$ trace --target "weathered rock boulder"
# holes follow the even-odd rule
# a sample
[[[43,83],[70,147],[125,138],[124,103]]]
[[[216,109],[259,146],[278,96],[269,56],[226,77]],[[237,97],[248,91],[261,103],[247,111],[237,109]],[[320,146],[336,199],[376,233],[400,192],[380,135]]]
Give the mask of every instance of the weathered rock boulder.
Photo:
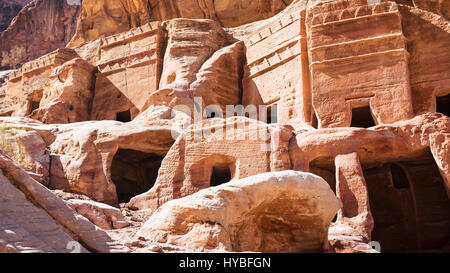
[[[150,108],[131,122],[125,123],[114,121],[95,121],[58,125],[59,130],[56,134],[56,140],[50,144],[52,173],[50,184],[51,188],[71,191],[84,194],[97,201],[112,204],[119,202],[128,202],[130,198],[149,189],[148,184],[152,184],[156,178],[160,162],[184,127],[184,121],[189,122],[189,118],[182,113],[163,106]],[[152,181],[149,177],[155,176]]]
[[[331,248],[331,252],[338,253],[380,253],[369,244],[368,245],[367,239],[362,236],[358,231],[351,227],[345,224],[337,223],[333,223],[330,227],[328,237]]]
[[[125,219],[120,210],[111,206],[105,204],[92,201],[84,200],[71,199],[71,200],[66,201],[72,209],[73,208],[78,214],[82,215],[88,219],[97,226],[101,228],[107,230],[124,228],[130,225]]]
[[[36,206],[28,200],[24,193],[15,187],[4,175],[0,173],[0,189],[1,193],[0,202],[0,212],[2,216],[0,219],[0,239],[4,243],[0,242],[0,253],[17,252],[25,253],[36,252],[70,252],[70,242],[74,241],[55,220],[42,209]],[[88,252],[85,248],[81,247],[80,252]]]
[[[218,22],[210,20],[175,19],[167,22],[168,39],[166,52],[164,58],[163,70],[159,84],[159,89],[148,97],[147,105],[166,105],[172,107],[179,105],[188,106],[193,112],[195,96],[202,98],[204,105],[216,105],[225,110],[225,105],[237,105],[240,101],[242,70],[245,59],[243,43],[235,40],[225,32]]]
[[[324,180],[312,174],[290,171],[283,172],[262,174],[235,181],[216,187],[206,189],[184,198],[171,201],[165,204],[155,212],[138,233],[137,237],[143,237],[150,242],[181,246],[192,251],[228,251],[241,252],[245,251],[264,252],[322,252],[328,248],[328,229],[331,221],[340,207],[340,203]]]
[[[48,184],[48,180],[50,168],[50,158],[47,149],[47,145],[41,136],[36,131],[28,131],[22,127],[22,124],[14,123],[0,123],[0,149],[5,153],[24,169],[35,174],[39,177],[38,181],[46,185]]]
[[[111,239],[106,233],[99,229],[85,218],[79,215],[73,210],[61,199],[55,195],[45,187],[34,180],[21,168],[13,162],[10,158],[0,151],[0,184],[2,195],[0,199],[1,204],[0,209],[2,217],[0,217],[0,240],[6,243],[6,251],[15,250],[19,252],[27,251],[38,252],[70,252],[75,243],[80,242],[80,251],[109,252],[118,252],[125,251],[124,247]],[[0,249],[4,248],[5,243],[0,242]]]
[[[288,153],[288,147],[293,134],[293,127],[276,124],[268,124],[240,116],[225,119],[219,118],[208,119],[195,123],[184,131],[172,146],[162,162],[155,184],[150,190],[131,199],[128,207],[136,209],[155,209],[170,200],[183,197],[194,193],[202,189],[266,172],[276,172],[290,169],[291,163]]]

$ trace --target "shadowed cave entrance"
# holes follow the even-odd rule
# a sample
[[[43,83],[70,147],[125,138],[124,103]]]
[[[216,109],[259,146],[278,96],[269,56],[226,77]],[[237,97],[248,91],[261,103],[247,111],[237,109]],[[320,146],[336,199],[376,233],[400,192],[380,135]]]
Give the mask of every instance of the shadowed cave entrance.
[[[213,187],[229,182],[232,178],[231,170],[229,166],[225,164],[221,164],[213,167],[210,182],[210,186]]]
[[[438,112],[450,117],[450,94],[447,94],[449,95],[438,97],[436,99],[436,104],[437,108],[436,112]]]
[[[124,123],[129,122],[132,120],[131,117],[131,111],[129,110],[126,111],[117,113],[116,116],[116,121],[119,121]]]
[[[335,166],[334,159],[333,157],[320,157],[310,162],[309,167],[309,172],[316,175],[321,177],[327,182],[334,193],[335,195],[336,193],[336,170]],[[337,218],[336,214],[334,218],[333,218],[332,222],[336,222]]]
[[[43,90],[38,90],[40,91],[36,92],[30,97],[29,102],[29,109],[28,113],[31,115],[35,110],[39,109],[41,100],[42,100],[43,94]]]
[[[447,196],[442,177],[430,151],[426,150],[420,155],[398,161],[372,165],[363,163],[363,170],[368,188],[370,205],[375,224],[371,240],[380,242],[383,252],[407,252],[440,251],[450,240],[450,201]]]
[[[352,118],[351,127],[368,128],[376,126],[375,122],[371,113],[371,111],[370,107],[363,107],[361,108],[356,108],[352,109]]]
[[[130,199],[135,196],[146,192],[152,188],[156,181],[161,164],[164,157],[154,154],[137,151],[133,150],[119,149],[113,159],[111,167],[111,178],[115,184],[119,203],[124,203],[129,202]]]

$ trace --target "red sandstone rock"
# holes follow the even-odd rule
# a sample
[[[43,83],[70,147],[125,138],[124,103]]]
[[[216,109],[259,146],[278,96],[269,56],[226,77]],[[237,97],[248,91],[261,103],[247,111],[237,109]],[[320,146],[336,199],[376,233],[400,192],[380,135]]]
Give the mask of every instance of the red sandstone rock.
[[[124,123],[113,121],[108,121],[77,123],[59,126],[55,141],[50,145],[53,175],[51,180],[50,187],[78,192],[88,195],[97,201],[113,204],[119,202],[128,202],[131,197],[128,192],[143,192],[148,189],[146,184],[154,182],[144,180],[134,172],[130,172],[130,177],[122,179],[120,175],[126,175],[130,167],[125,164],[139,160],[149,159],[149,165],[155,157],[156,162],[165,155],[174,141],[173,134],[181,134],[180,129],[183,125],[184,114],[173,111],[165,107],[153,107],[132,122]],[[125,158],[120,157],[116,165],[112,167],[114,156],[121,150],[125,150]],[[123,184],[115,184],[112,172],[118,172],[118,182]],[[147,167],[157,174],[159,166]],[[118,196],[122,191],[116,188],[124,187],[124,196]],[[127,153],[131,150],[131,158],[127,159]]]
[[[119,209],[100,203],[91,201],[81,200],[76,200],[72,199],[67,201],[70,207],[74,209],[78,213],[82,215],[88,219],[97,226],[103,229],[118,229],[123,228],[129,226],[129,223],[127,222]]]
[[[320,252],[326,250],[328,246],[327,234],[329,225],[340,204],[324,180],[314,175],[290,171],[284,171],[257,175],[215,187],[203,190],[190,196],[168,202],[155,212],[139,232],[137,236],[142,237],[151,242],[160,243],[183,247],[190,251],[212,252],[217,251],[229,251],[240,252],[244,251],[263,252]]]
[[[28,131],[21,126],[21,124],[13,123],[2,123],[0,126],[0,149],[5,153],[23,168],[28,171],[35,174],[35,179],[45,185],[48,185],[50,166],[50,157],[47,151],[47,145],[40,135],[34,131]]]
[[[194,0],[186,0],[182,1],[174,0],[167,0],[163,1],[153,0],[123,0],[117,1],[99,0],[84,0],[82,4],[82,10],[76,33],[69,46],[72,47],[91,41],[111,35],[127,31],[132,28],[141,26],[152,21],[159,21],[177,18],[204,19],[212,19],[218,22],[223,26],[228,27],[234,27],[270,17],[284,9],[292,0],[280,0],[258,1],[246,0],[242,1],[234,0],[202,0],[198,1]]]
[[[155,209],[170,200],[186,196],[208,187],[266,172],[288,170],[291,165],[287,152],[288,144],[292,136],[292,127],[286,126],[268,125],[264,123],[242,117],[224,119],[216,118],[197,123],[188,128],[177,140],[163,160],[155,185],[147,192],[131,199],[129,206],[133,208],[144,209]]]
[[[19,247],[19,251],[23,251],[35,249],[38,251],[49,252],[60,252],[64,250],[69,252],[68,244],[71,240],[80,242],[92,251],[103,252],[113,252],[124,251],[124,248],[109,238],[107,234],[98,229],[85,218],[78,215],[61,199],[57,197],[46,188],[35,181],[22,169],[11,160],[2,152],[0,152],[0,168],[3,174],[0,174],[2,186],[8,194],[3,194],[3,200],[9,206],[14,206],[22,210],[12,210],[2,205],[1,208],[5,210],[1,219],[7,225],[9,221],[16,219],[15,223],[19,230],[29,225],[28,230],[31,234],[22,234],[14,232],[8,232],[8,229],[2,229],[1,239],[5,240],[15,248]],[[37,229],[32,225],[40,218],[48,223],[42,223],[42,229],[51,229],[50,222],[53,226],[60,225],[57,229],[52,231],[53,234]],[[29,213],[27,220],[28,224],[23,222],[24,214]],[[23,240],[32,235],[38,236],[38,238],[29,237],[27,242]],[[25,196],[33,201],[33,204],[26,199]],[[68,236],[65,232],[69,232],[73,239]],[[85,249],[80,246],[81,252]],[[17,213],[15,215],[9,214],[13,212]],[[3,176],[7,175],[7,180]],[[56,239],[51,237],[56,235]],[[20,243],[16,247],[15,243]]]
[[[13,19],[26,4],[32,0],[1,0],[0,3],[0,33],[6,29],[10,24]]]
[[[49,0],[33,0],[21,10],[12,22],[8,29],[4,31],[0,34],[0,69],[11,68],[18,68],[24,63],[46,54],[58,48],[64,47],[70,40],[75,32],[76,21],[80,10],[80,6],[69,1]]]
[[[343,206],[329,232],[330,252],[373,252],[370,240],[380,242],[382,252],[421,251],[444,251],[448,248],[450,199],[449,138],[450,26],[446,1],[407,1],[323,0],[295,1],[274,17],[258,22],[253,21],[271,16],[285,7],[281,1],[239,1],[195,1],[85,1],[81,19],[70,49],[61,49],[33,61],[26,62],[20,70],[0,72],[0,116],[15,116],[0,119],[0,128],[17,128],[0,130],[1,144],[15,147],[6,151],[18,164],[22,163],[31,176],[49,187],[85,194],[95,200],[112,204],[131,202],[128,207],[155,209],[172,200],[188,196],[209,187],[261,173],[291,170],[310,172],[323,177],[341,200]],[[34,42],[25,43],[21,37],[30,30],[28,18],[18,16],[13,22],[4,43],[15,46],[2,61],[19,65],[47,52],[54,42],[40,44],[37,51]],[[157,244],[149,248],[164,251],[181,251],[193,241],[202,250],[204,230],[218,231],[206,225],[197,225],[198,229],[173,240],[174,245]],[[70,16],[53,18],[53,14],[73,13],[73,8],[46,12],[59,31],[61,24],[69,27]],[[221,118],[226,106],[246,105],[241,117]],[[52,1],[35,0],[22,14],[41,15],[44,4]],[[126,240],[134,251],[144,251],[146,243]],[[121,241],[132,233],[134,226],[116,231]],[[0,239],[0,251],[17,251],[12,244]],[[255,121],[276,109],[279,115],[265,122]],[[21,56],[20,47],[27,44],[34,53]],[[23,24],[27,26],[22,34],[10,34]],[[60,41],[68,41],[56,32],[50,35]],[[222,26],[236,26],[248,22],[252,24],[227,29]],[[151,224],[163,226],[169,222],[162,220]],[[204,107],[215,104],[213,113]],[[173,236],[173,230],[165,229],[164,233]],[[220,196],[209,202],[220,202]],[[225,242],[231,241],[218,233]],[[188,18],[160,21],[180,17]]]

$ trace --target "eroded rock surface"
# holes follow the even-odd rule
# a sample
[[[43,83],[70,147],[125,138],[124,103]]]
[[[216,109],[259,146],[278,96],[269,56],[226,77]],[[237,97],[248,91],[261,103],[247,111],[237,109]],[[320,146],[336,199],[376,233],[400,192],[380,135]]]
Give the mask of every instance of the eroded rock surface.
[[[270,0],[266,1],[244,0],[221,0],[217,1],[207,0],[187,0],[189,1],[171,0],[164,1],[156,0],[127,0],[113,1],[103,0],[99,1],[89,0],[84,0],[82,6],[82,11],[76,34],[69,45],[71,47],[111,35],[127,31],[132,28],[141,26],[152,21],[159,21],[177,18],[204,19],[211,19],[216,21],[224,27],[234,27],[267,18],[276,14],[284,9],[293,0]]]
[[[327,183],[319,177],[309,174],[291,171],[262,174],[204,190],[184,198],[168,202],[155,212],[138,233],[138,237],[143,237],[151,242],[160,243],[183,247],[192,251],[223,251],[290,252],[320,252],[327,249],[328,243],[327,235],[329,225],[340,205]]]
[[[3,246],[0,246],[0,252],[19,252],[23,253],[44,252],[70,252],[70,243],[74,241],[52,217],[29,201],[24,194],[18,189],[2,174],[0,174],[0,189],[1,193],[0,202],[1,213],[0,222],[0,237],[3,242]],[[88,252],[85,248],[81,247],[80,252]]]
[[[1,0],[0,3],[0,32],[4,31],[8,27],[15,16],[17,15],[24,5],[25,5],[32,0]]]
[[[46,188],[31,178],[23,169],[18,166],[2,152],[0,152],[0,168],[3,172],[0,176],[1,182],[6,194],[2,198],[6,205],[2,207],[2,213],[1,222],[6,221],[1,239],[7,243],[7,248],[17,249],[14,243],[19,243],[18,247],[20,252],[25,250],[44,252],[68,252],[72,250],[73,243],[79,243],[82,251],[84,245],[89,251],[102,252],[116,252],[125,251],[124,247],[110,239],[108,235],[94,226],[90,221],[79,215],[73,210],[61,199],[56,196]],[[31,214],[35,221],[25,222],[23,218],[30,219],[30,216],[25,216],[26,212]],[[9,228],[12,223],[16,226],[9,230]],[[46,229],[50,232],[49,234],[39,228]],[[17,218],[16,221],[10,222],[11,220]]]
[[[0,50],[7,52],[0,60],[8,70],[0,72],[0,148],[22,168],[19,178],[6,175],[9,182],[33,180],[18,189],[26,194],[43,194],[40,206],[58,223],[95,229],[90,221],[79,215],[71,219],[73,211],[65,205],[63,216],[48,208],[45,198],[62,206],[50,192],[26,190],[31,184],[65,192],[83,215],[108,230],[109,238],[94,232],[82,240],[99,238],[94,251],[116,250],[116,241],[132,252],[225,251],[281,251],[285,251],[378,252],[371,247],[374,241],[380,243],[382,252],[448,252],[450,231],[450,170],[449,153],[450,111],[450,29],[448,1],[382,0],[236,1],[232,0],[172,1],[119,0],[83,1],[83,6],[74,5],[79,1],[33,0],[25,7],[2,34]],[[260,196],[257,184],[238,184],[255,175],[269,176],[288,170],[314,173],[324,179],[343,204],[329,230],[330,249],[326,245],[326,230],[330,221],[317,217],[308,228],[301,225],[297,215],[283,214],[295,199],[290,194],[278,196],[286,188],[275,186]],[[297,238],[299,243],[294,247],[272,213],[280,214],[289,227],[309,232],[311,226],[321,228]],[[262,238],[273,240],[278,235],[256,225],[258,216],[280,233],[279,243],[261,244]],[[147,243],[134,235],[157,208],[154,221],[141,230],[152,239]],[[0,237],[0,252],[21,252]],[[110,230],[120,217],[118,208],[131,225]],[[309,204],[317,199],[307,195],[300,207],[318,211]],[[247,206],[235,203],[242,199],[255,201]],[[235,232],[235,222],[242,226],[243,233]],[[213,214],[219,221],[203,221]],[[254,248],[249,247],[248,240],[258,241]],[[176,208],[173,213],[166,211],[165,206]],[[198,200],[202,210],[197,212],[195,205]],[[266,200],[273,193],[278,199]],[[79,19],[75,36],[75,18]],[[267,210],[262,213],[255,204]]]
[[[0,33],[0,69],[17,68],[26,62],[37,58],[59,48],[63,48],[70,40],[75,32],[76,22],[81,8],[78,1],[56,0],[33,0],[24,7],[15,18],[7,29]]]
[[[77,212],[82,215],[88,219],[97,226],[103,229],[118,229],[123,228],[128,226],[129,224],[125,219],[120,209],[115,208],[102,203],[95,202],[91,201],[81,200],[75,200],[73,199],[66,202]]]

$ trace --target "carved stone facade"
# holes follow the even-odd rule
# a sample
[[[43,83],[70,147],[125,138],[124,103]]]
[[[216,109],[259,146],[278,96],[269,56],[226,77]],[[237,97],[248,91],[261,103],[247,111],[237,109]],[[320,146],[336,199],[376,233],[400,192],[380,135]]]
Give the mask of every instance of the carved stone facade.
[[[51,173],[43,174],[50,187],[85,194],[98,201],[116,205],[127,202],[130,209],[157,209],[166,203],[221,184],[264,173],[288,170],[313,173],[323,178],[343,204],[329,230],[331,249],[337,252],[371,252],[368,242],[379,241],[386,252],[411,251],[444,251],[449,248],[450,224],[450,25],[447,6],[441,0],[424,4],[417,1],[311,0],[292,2],[286,9],[269,19],[234,28],[224,28],[226,18],[234,18],[223,1],[201,1],[202,19],[165,19],[181,16],[173,13],[174,1],[165,2],[168,6],[145,1],[120,7],[110,2],[98,11],[106,16],[105,8],[131,17],[99,32],[98,24],[88,32],[82,22],[73,49],[61,49],[10,72],[8,82],[0,86],[0,117],[0,123],[21,125],[38,134],[49,148]],[[282,3],[275,1],[242,1],[238,12],[272,3],[273,11],[256,15],[275,13]],[[86,9],[93,1],[86,1],[82,21],[97,22]],[[223,115],[229,106],[238,106],[245,111],[229,116]],[[153,13],[140,9],[149,3]],[[13,117],[29,117],[45,123],[24,119]],[[194,5],[190,15],[198,18]],[[215,105],[213,113],[204,107]]]
[[[320,128],[333,127],[349,127],[352,122],[352,110],[357,108],[370,107],[370,112],[376,124],[386,124],[413,118],[413,110],[408,65],[409,53],[407,52],[404,34],[402,30],[402,17],[398,9],[398,5],[393,2],[382,2],[378,5],[364,5],[365,1],[337,1],[329,4],[319,5],[310,9],[308,13],[310,63],[311,70],[313,102],[319,122]]]
[[[242,117],[225,119],[210,119],[193,125],[180,136],[170,150],[163,161],[155,184],[150,191],[134,198],[130,202],[130,207],[144,209],[155,209],[170,200],[183,197],[212,186],[216,186],[231,180],[236,180],[255,175],[260,173],[281,171],[290,169],[291,165],[288,153],[288,147],[292,134],[292,127],[288,126],[268,125],[264,123]]]
[[[98,64],[98,73],[96,77],[95,92],[92,109],[92,119],[97,120],[115,120],[118,114],[130,112],[127,114],[122,114],[129,116],[128,120],[122,121],[129,121],[139,114],[147,100],[149,96],[159,88],[159,82],[161,77],[165,45],[167,37],[159,22],[156,22],[139,27],[128,32],[108,37],[101,40],[100,55],[100,60]]]
[[[7,89],[7,103],[9,106],[13,117],[23,117],[31,115],[36,110],[42,106],[41,101],[45,94],[50,88],[50,76],[55,68],[76,57],[75,51],[68,49],[59,49],[36,60],[24,64],[22,68],[11,73],[8,80]]]
[[[309,74],[305,17],[306,11],[303,5],[291,7],[251,35],[246,41],[247,49],[247,74],[245,78],[243,90],[243,105],[267,105],[272,110],[278,109],[278,122],[295,125],[301,123],[311,122],[311,99],[310,78]],[[273,114],[269,110],[269,115]],[[258,113],[262,115],[267,113]]]

